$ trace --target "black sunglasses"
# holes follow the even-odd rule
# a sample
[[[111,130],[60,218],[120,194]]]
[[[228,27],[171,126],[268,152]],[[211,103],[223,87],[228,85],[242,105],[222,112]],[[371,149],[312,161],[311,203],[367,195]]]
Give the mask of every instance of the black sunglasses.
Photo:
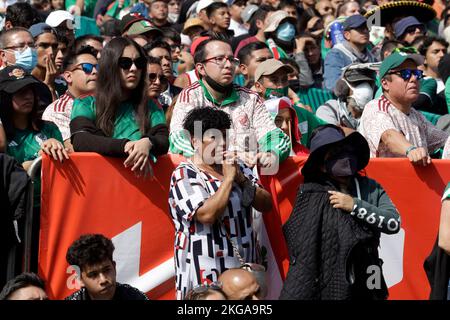
[[[81,69],[85,74],[91,74],[94,68],[98,71],[99,67],[98,68],[98,64],[84,63],[80,63],[71,71],[73,71]]]
[[[147,59],[144,57],[139,57],[135,59],[134,60],[128,57],[120,57],[118,61],[118,66],[124,70],[128,70],[132,67],[133,63],[135,65],[137,69],[143,69],[145,68],[147,63]]]
[[[150,82],[152,82],[156,81],[157,77],[159,79],[161,83],[166,83],[167,81],[167,80],[166,76],[155,73],[149,73],[148,76]]]

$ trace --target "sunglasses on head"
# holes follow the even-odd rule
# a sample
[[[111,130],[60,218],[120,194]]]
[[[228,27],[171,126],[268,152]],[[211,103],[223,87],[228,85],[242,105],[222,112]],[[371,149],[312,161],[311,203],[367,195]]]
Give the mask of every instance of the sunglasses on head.
[[[85,63],[81,63],[77,65],[72,71],[78,70],[82,70],[85,74],[91,74],[94,68],[98,71],[99,67],[98,68],[98,64]]]
[[[207,291],[210,289],[217,290],[221,290],[223,286],[221,282],[217,281],[218,282],[212,282],[208,284],[203,284],[197,285],[193,287],[193,292],[198,293],[202,293]]]
[[[167,82],[167,80],[166,76],[165,76],[161,74],[153,73],[149,73],[148,76],[150,82],[154,82],[158,78],[161,83],[163,83]]]
[[[406,81],[410,79],[412,76],[413,75],[415,76],[417,80],[419,80],[423,78],[423,72],[422,70],[414,69],[404,69],[402,70],[390,72],[387,74],[395,74],[399,75],[402,79]]]
[[[133,64],[135,65],[137,69],[143,69],[145,68],[147,63],[147,59],[144,57],[139,57],[135,59],[134,60],[128,57],[120,57],[118,61],[118,64],[121,69],[125,70],[129,70],[132,66]]]

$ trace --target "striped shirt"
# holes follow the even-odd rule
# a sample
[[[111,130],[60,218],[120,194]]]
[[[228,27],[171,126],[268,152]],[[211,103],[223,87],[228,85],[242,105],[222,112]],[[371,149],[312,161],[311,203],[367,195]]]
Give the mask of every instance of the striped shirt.
[[[418,111],[412,107],[408,115],[396,108],[383,94],[380,98],[370,101],[366,106],[361,117],[359,131],[369,143],[371,157],[406,157],[406,154],[398,154],[391,152],[385,144],[381,141],[381,137],[385,131],[392,129],[401,133],[413,145],[417,147],[423,147],[431,153],[440,148],[443,147],[450,134],[438,129],[434,126]]]
[[[48,121],[55,123],[58,127],[62,135],[64,141],[70,138],[71,135],[70,130],[70,125],[71,115],[73,104],[74,99],[72,95],[67,91],[61,97],[50,104],[46,109],[43,114],[42,119]]]
[[[241,189],[235,182],[230,194],[227,207],[216,223],[210,225],[199,222],[195,217],[197,210],[213,195],[217,192],[222,182],[221,180],[201,170],[190,161],[180,163],[173,173],[171,179],[168,202],[171,215],[175,228],[174,255],[175,263],[177,300],[184,299],[189,290],[197,285],[217,281],[220,274],[231,268],[237,268],[241,265],[238,257],[233,250],[233,245],[226,237],[227,233],[237,247],[242,258],[247,262],[256,262],[256,238],[252,226],[252,207],[242,207],[241,201],[243,194]],[[259,183],[248,167],[241,164],[240,168],[244,175],[254,184]]]

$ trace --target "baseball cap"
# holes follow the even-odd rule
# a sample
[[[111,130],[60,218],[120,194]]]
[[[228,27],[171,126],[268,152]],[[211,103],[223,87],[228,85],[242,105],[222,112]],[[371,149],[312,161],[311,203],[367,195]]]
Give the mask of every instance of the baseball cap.
[[[415,54],[408,54],[401,52],[395,52],[389,56],[382,62],[379,73],[379,78],[382,79],[390,70],[394,69],[399,66],[408,59],[414,61],[417,65],[418,66],[422,65],[424,61],[424,59],[421,55]]]
[[[423,28],[425,27],[423,23],[419,22],[414,16],[408,16],[398,21],[394,26],[394,32],[396,37],[398,38],[402,36],[405,32],[408,27],[415,26],[419,26]]]
[[[138,13],[129,13],[122,18],[120,24],[120,29],[122,34],[126,32],[131,25],[136,22],[143,20],[146,18]]]
[[[278,27],[283,20],[287,19],[291,20],[294,24],[296,23],[296,19],[288,15],[288,13],[284,11],[280,10],[279,10],[270,15],[267,21],[268,25],[264,31],[265,32],[274,32]]]
[[[286,73],[290,73],[294,72],[293,68],[290,65],[284,64],[280,61],[275,59],[268,59],[261,63],[260,63],[255,72],[255,82],[259,80],[262,76],[270,75],[274,73],[278,70],[282,68],[285,69]]]
[[[182,32],[185,33],[190,28],[198,26],[201,27],[205,28],[201,19],[197,18],[189,18],[185,23]]]
[[[56,31],[49,25],[45,23],[41,22],[33,25],[29,28],[29,32],[31,33],[33,38],[35,38],[43,33],[48,32],[52,32],[50,33],[56,34]]]
[[[48,16],[45,21],[45,23],[54,28],[58,26],[63,22],[67,20],[71,22],[67,22],[67,26],[70,30],[74,28],[73,24],[74,20],[74,16],[67,11],[63,10],[58,10],[51,12]]]
[[[0,91],[3,91],[9,94],[12,94],[18,91],[28,85],[34,84],[38,85],[42,83],[33,76],[28,73],[22,68],[18,66],[9,66],[0,71]]]
[[[259,7],[258,6],[253,4],[250,4],[246,6],[241,13],[241,17],[244,23],[248,23],[248,22],[256,11],[257,11]]]
[[[127,32],[128,35],[136,35],[143,34],[148,32],[153,31],[161,36],[163,36],[163,32],[158,28],[154,26],[147,20],[141,20],[131,24],[128,29]]]
[[[353,15],[349,17],[345,19],[345,20],[343,23],[343,27],[345,31],[353,29],[356,29],[367,23],[367,20],[361,15]]]
[[[215,2],[220,2],[227,3],[227,1],[225,0],[200,0],[197,5],[196,10],[197,14],[200,13],[201,10],[205,9]]]

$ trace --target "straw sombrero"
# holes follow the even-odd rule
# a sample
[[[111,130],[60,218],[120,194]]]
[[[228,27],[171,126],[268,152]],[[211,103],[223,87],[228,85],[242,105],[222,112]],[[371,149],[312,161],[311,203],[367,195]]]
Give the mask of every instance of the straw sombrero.
[[[409,16],[413,16],[417,18],[420,22],[426,23],[432,20],[436,17],[436,12],[432,7],[434,0],[416,0],[404,0],[402,1],[395,1],[384,4],[373,9],[368,11],[364,16],[368,19],[369,22],[373,21],[374,25],[383,26],[392,23],[395,19]],[[380,13],[380,19],[377,19],[374,15]]]

